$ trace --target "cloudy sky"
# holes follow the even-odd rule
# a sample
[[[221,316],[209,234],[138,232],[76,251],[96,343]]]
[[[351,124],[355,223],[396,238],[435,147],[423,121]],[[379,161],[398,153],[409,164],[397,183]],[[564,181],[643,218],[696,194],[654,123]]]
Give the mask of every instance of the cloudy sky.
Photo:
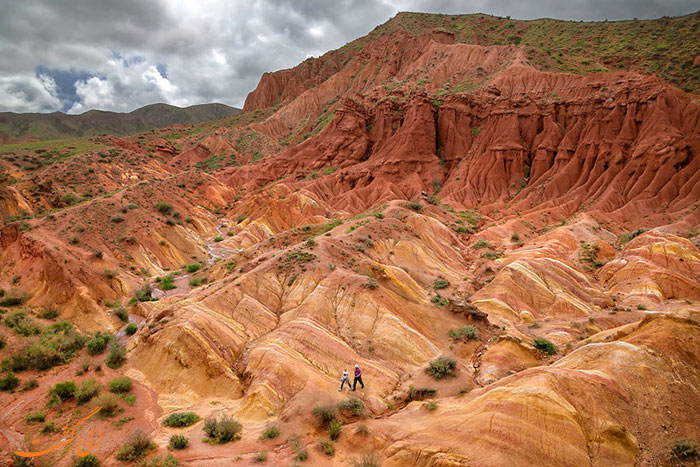
[[[365,34],[400,11],[416,11],[450,13],[485,13],[522,19],[545,17],[580,20],[648,18],[686,14],[698,9],[698,0],[407,0],[17,0],[0,0],[0,111],[81,113],[91,109],[127,111],[155,102],[164,102],[180,106],[211,102],[218,102],[241,107],[246,96],[256,85],[262,73],[293,66],[310,56],[317,56]]]

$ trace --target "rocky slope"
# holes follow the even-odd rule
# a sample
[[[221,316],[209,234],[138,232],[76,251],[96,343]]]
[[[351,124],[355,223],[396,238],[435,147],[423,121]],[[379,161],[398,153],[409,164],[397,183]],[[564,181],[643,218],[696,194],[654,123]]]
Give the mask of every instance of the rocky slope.
[[[1,286],[7,299],[3,325],[5,369],[39,337],[21,336],[7,319],[19,309],[50,330],[49,308],[83,333],[112,332],[128,351],[126,364],[107,375],[126,374],[135,381],[136,408],[145,415],[123,429],[146,428],[163,454],[171,434],[187,434],[191,447],[173,454],[186,465],[220,465],[236,459],[252,464],[262,450],[276,463],[290,463],[305,450],[312,465],[341,465],[364,456],[387,465],[500,465],[504,463],[663,465],[681,461],[670,450],[680,440],[700,440],[697,409],[700,404],[700,235],[700,106],[697,97],[658,77],[638,73],[654,56],[627,63],[617,71],[572,66],[602,51],[569,53],[564,70],[530,49],[544,31],[565,30],[565,38],[584,27],[621,38],[621,25],[513,21],[492,17],[401,14],[364,38],[292,69],[264,75],[241,113],[204,126],[182,125],[121,138],[103,137],[0,148]],[[36,378],[40,388],[1,396],[11,410],[0,421],[2,450],[16,449],[39,430],[22,420],[31,404],[45,404],[46,389],[81,368],[76,355],[50,371],[16,370],[21,379]],[[180,411],[195,411],[202,419],[228,412],[242,422],[242,439],[225,445],[203,443],[204,421],[180,430],[161,426],[164,416]],[[331,458],[316,447],[330,433],[312,415],[313,407],[340,404],[336,417],[342,427]],[[697,23],[697,16],[631,23],[672,39]],[[337,390],[341,373],[358,363],[366,386],[349,397]],[[98,454],[110,466],[123,436],[103,420],[108,435]],[[440,356],[454,364],[445,378],[432,378],[428,370]],[[514,29],[522,35],[506,46],[492,42]],[[47,408],[47,420],[65,421],[64,409]],[[259,439],[273,425],[281,431],[279,439]],[[51,462],[68,464],[71,455],[55,453]],[[689,72],[680,81],[695,87],[696,76]]]

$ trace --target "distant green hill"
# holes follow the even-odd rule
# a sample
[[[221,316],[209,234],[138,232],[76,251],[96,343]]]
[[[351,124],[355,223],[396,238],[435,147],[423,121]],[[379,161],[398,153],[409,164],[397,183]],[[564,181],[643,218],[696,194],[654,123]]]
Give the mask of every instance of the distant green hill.
[[[240,109],[217,103],[211,103],[182,108],[165,104],[153,104],[125,113],[92,110],[79,115],[69,115],[59,112],[49,114],[0,112],[0,131],[16,138],[32,138],[42,140],[52,140],[106,134],[125,135],[163,127],[173,124],[194,124],[217,120],[238,113]]]

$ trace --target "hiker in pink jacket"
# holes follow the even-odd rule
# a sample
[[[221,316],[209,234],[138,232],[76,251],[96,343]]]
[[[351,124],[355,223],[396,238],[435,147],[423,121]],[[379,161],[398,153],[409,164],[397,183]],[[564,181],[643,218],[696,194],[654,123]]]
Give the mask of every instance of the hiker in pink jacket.
[[[361,375],[362,375],[361,369],[360,369],[358,364],[356,364],[355,367],[355,376],[352,390],[354,391],[356,390],[356,386],[358,382],[358,380],[361,385],[362,389],[364,389],[364,383],[363,383]]]

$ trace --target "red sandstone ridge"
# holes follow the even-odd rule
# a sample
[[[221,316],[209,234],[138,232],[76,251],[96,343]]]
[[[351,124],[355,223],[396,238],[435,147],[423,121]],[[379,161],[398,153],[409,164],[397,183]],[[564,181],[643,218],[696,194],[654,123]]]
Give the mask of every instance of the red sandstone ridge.
[[[108,394],[109,379],[124,375],[134,382],[132,393],[114,398],[125,414],[95,421],[107,434],[96,452],[105,465],[115,464],[119,447],[137,426],[150,434],[155,447],[146,455],[152,463],[169,453],[184,465],[254,464],[266,451],[269,463],[285,465],[307,458],[308,465],[394,465],[399,466],[536,464],[673,465],[681,461],[673,446],[699,441],[700,348],[700,110],[691,73],[681,74],[672,59],[664,69],[642,43],[635,57],[609,57],[590,37],[592,32],[611,41],[624,39],[621,24],[521,22],[489,17],[402,14],[355,42],[291,69],[264,75],[241,113],[207,125],[180,125],[128,136],[0,147],[0,331],[2,368],[22,381],[14,392],[0,392],[0,460],[10,463],[9,452],[36,438],[47,447],[62,437],[26,415],[41,408],[47,423],[68,423],[73,409],[92,409],[99,401],[48,401],[53,384],[72,379]],[[241,423],[240,439],[222,445],[208,439],[204,420],[227,413]],[[682,32],[696,24],[696,15],[642,24],[686,51]],[[123,346],[127,359],[114,363],[113,350],[84,349],[79,336],[94,339],[97,331],[111,334],[114,349]],[[366,386],[352,393],[338,392],[340,374],[358,363]],[[195,412],[201,419],[188,427],[166,427],[165,417],[180,412]],[[559,57],[539,48],[552,32],[569,48]],[[72,451],[53,453],[45,462],[70,466]],[[174,433],[189,438],[186,450],[167,450]],[[312,409],[325,406],[339,425],[319,421]],[[658,76],[644,74],[643,60],[660,70]]]

